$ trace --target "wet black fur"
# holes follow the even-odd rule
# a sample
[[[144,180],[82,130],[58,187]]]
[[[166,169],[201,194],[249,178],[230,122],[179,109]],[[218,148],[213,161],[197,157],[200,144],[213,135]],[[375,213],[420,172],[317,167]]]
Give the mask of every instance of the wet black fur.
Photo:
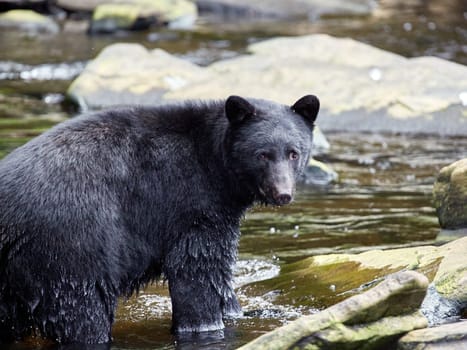
[[[104,343],[109,341],[118,296],[127,296],[162,274],[168,279],[172,301],[174,330],[191,332],[223,328],[222,315],[241,312],[232,286],[232,268],[236,259],[240,220],[246,209],[256,201],[270,202],[268,187],[272,186],[274,167],[257,160],[258,151],[274,153],[279,161],[291,146],[301,152],[301,159],[288,167],[295,177],[302,171],[308,158],[312,140],[311,133],[317,110],[310,115],[268,101],[248,99],[249,103],[233,98],[225,107],[225,101],[187,102],[175,105],[149,108],[138,107],[107,110],[78,117],[61,124],[17,149],[0,162],[0,342],[8,342],[38,331],[42,336],[64,343]]]

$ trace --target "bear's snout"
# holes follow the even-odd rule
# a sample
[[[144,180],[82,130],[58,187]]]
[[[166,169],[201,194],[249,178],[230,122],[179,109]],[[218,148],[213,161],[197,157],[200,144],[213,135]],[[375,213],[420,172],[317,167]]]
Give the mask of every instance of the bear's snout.
[[[270,172],[270,183],[271,192],[270,192],[274,205],[282,206],[288,204],[293,200],[293,196],[295,188],[295,183],[293,169],[287,161],[281,161],[283,162],[278,162],[271,167]]]
[[[289,204],[292,200],[292,195],[287,193],[283,193],[278,195],[274,198],[277,205],[281,206],[284,205]]]

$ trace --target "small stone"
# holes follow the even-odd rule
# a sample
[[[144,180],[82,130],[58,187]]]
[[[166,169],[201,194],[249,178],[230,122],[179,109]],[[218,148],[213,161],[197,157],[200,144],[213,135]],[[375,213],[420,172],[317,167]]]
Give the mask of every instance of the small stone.
[[[404,30],[408,32],[412,30],[412,24],[409,22],[407,22],[403,24],[403,26]]]

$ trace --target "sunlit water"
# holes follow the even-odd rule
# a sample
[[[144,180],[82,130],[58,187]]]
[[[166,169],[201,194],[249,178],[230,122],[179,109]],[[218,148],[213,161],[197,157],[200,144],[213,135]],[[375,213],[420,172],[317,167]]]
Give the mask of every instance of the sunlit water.
[[[327,135],[332,147],[329,153],[319,157],[339,172],[339,182],[326,188],[299,186],[294,204],[279,209],[268,207],[255,208],[247,214],[241,228],[242,233],[236,277],[237,292],[245,312],[245,317],[226,321],[227,330],[196,339],[174,339],[170,334],[171,305],[166,286],[162,283],[151,286],[129,300],[121,301],[114,330],[113,349],[232,349],[300,315],[314,312],[328,305],[313,302],[315,295],[302,295],[308,301],[304,303],[279,298],[278,290],[256,291],[251,283],[277,276],[284,265],[312,255],[340,252],[359,252],[376,248],[387,248],[436,243],[439,227],[431,201],[432,185],[440,168],[467,155],[467,137],[448,138],[426,135],[395,135],[335,133]],[[149,48],[160,47],[194,62],[205,65],[217,60],[242,54],[249,43],[280,35],[292,35],[319,32],[352,37],[407,56],[433,54],[467,64],[465,43],[467,38],[465,13],[460,10],[461,1],[449,1],[437,9],[435,1],[429,6],[389,8],[395,15],[384,18],[332,18],[314,23],[256,23],[234,24],[201,22],[197,29],[188,32],[154,31],[139,33],[122,33],[112,36],[89,37],[84,34],[67,32],[56,35],[29,36],[22,33],[0,32],[0,157],[60,121],[70,117],[75,112],[64,104],[64,93],[70,82],[104,46],[118,41],[139,42]],[[40,348],[44,344],[34,342],[13,345],[14,350]]]

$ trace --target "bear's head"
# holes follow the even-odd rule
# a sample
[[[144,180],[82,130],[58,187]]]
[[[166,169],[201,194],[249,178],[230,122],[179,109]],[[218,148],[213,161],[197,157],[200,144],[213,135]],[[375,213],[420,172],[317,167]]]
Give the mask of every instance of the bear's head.
[[[307,165],[312,145],[312,132],[319,109],[319,99],[311,94],[301,98],[291,106],[287,106],[264,100],[254,99],[247,99],[237,96],[230,96],[225,102],[225,113],[229,123],[226,141],[227,158],[241,185],[257,200],[265,204],[282,205],[290,203],[294,196],[296,180]]]

